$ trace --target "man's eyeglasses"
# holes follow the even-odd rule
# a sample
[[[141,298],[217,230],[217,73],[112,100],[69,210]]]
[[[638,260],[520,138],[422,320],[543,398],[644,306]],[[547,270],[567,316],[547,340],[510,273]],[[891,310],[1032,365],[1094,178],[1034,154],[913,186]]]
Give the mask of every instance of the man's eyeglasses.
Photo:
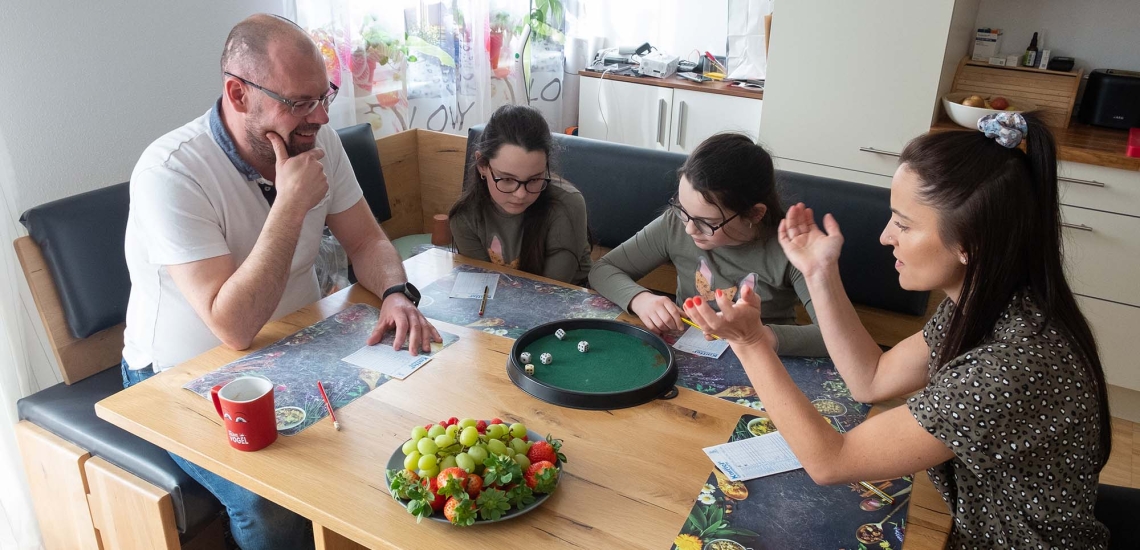
[[[269,97],[283,104],[289,108],[292,115],[298,117],[303,117],[307,116],[311,113],[320,105],[327,111],[331,103],[337,95],[339,87],[329,81],[329,90],[323,95],[315,99],[297,100],[293,100],[286,98],[279,94],[246,79],[231,73],[227,71],[223,73],[257,89]]]
[[[524,186],[527,192],[534,194],[541,193],[550,184],[551,180],[548,169],[545,177],[540,177],[534,178],[521,182],[515,178],[505,177],[496,177],[493,169],[488,164],[488,168],[491,173],[491,177],[495,184],[497,190],[504,193],[514,193],[520,186]]]
[[[702,219],[692,217],[681,205],[676,197],[670,198],[668,204],[674,211],[680,220],[685,223],[692,221],[701,234],[707,236],[713,236],[717,230],[722,228],[739,216],[739,213],[735,214],[718,224],[712,224]]]

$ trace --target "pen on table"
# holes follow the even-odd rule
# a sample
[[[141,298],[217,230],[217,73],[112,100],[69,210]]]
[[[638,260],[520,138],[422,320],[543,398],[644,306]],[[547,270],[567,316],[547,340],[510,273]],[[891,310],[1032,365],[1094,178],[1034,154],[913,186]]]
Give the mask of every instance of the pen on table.
[[[860,481],[859,484],[866,489],[870,491],[880,498],[884,503],[889,504],[893,504],[894,499],[873,485],[869,483],[864,481]]]
[[[328,398],[322,383],[318,379],[317,384],[320,393],[326,405],[330,417],[333,421],[334,429],[340,432],[340,427],[339,423],[336,418],[331,403]]]
[[[484,315],[489,292],[489,286],[485,286],[483,294],[481,303],[478,314],[480,316]]]
[[[698,330],[704,331],[701,327],[689,319],[685,317],[681,317],[681,320],[686,324]],[[715,339],[720,340],[721,338],[714,334],[709,334]]]

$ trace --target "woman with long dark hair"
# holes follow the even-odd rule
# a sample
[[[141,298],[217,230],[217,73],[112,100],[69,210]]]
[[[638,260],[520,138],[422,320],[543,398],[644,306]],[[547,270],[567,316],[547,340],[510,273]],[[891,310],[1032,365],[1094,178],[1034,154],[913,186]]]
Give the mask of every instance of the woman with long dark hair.
[[[546,121],[538,111],[528,106],[506,105],[494,111],[475,146],[474,169],[469,171],[460,196],[449,212],[449,223],[458,252],[463,255],[570,283],[581,284],[585,282],[591,266],[585,200],[573,186],[552,176],[551,165],[554,143]]]
[[[1105,379],[1093,336],[1064,276],[1054,139],[1036,117],[1001,112],[978,121],[981,132],[949,132],[920,136],[905,147],[891,185],[892,217],[880,240],[893,248],[901,286],[913,290],[941,290],[948,296],[923,330],[883,353],[860,323],[840,281],[837,263],[843,238],[835,218],[825,215],[822,230],[814,224],[813,211],[802,204],[791,207],[777,234],[788,257],[807,279],[826,346],[854,399],[869,403],[913,394],[906,404],[877,415],[846,434],[836,433],[797,388],[754,324],[762,304],[752,292],[734,305],[718,297],[722,313],[716,313],[698,297],[686,302],[686,311],[707,330],[729,339],[772,419],[809,475],[822,484],[899,477],[925,468],[947,502],[953,521],[948,548],[1104,548],[1108,530],[1093,517],[1100,471],[1110,455],[1111,439]]]
[[[695,295],[711,301],[716,291],[726,295],[729,302],[745,288],[761,296],[768,306],[762,319],[755,324],[770,337],[766,340],[783,355],[818,356],[827,354],[817,325],[797,325],[794,306],[800,300],[813,321],[816,316],[804,277],[788,260],[776,238],[776,230],[785,215],[778,196],[772,159],[768,152],[745,134],[723,133],[709,137],[694,150],[679,169],[677,194],[663,213],[644,228],[600,259],[590,273],[590,283],[599,293],[637,316],[646,327],[656,333],[684,330],[680,299]],[[668,261],[677,269],[677,299],[653,293],[635,282]]]

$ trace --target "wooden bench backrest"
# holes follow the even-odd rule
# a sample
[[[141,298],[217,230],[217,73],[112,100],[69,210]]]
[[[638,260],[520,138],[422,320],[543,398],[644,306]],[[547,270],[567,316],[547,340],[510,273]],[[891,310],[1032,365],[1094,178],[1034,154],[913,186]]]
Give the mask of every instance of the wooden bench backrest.
[[[64,383],[71,384],[119,364],[122,355],[124,322],[83,339],[75,338],[69,330],[60,298],[39,246],[27,235],[14,240],[15,250],[29,286],[38,312],[47,334],[52,351],[58,363]]]

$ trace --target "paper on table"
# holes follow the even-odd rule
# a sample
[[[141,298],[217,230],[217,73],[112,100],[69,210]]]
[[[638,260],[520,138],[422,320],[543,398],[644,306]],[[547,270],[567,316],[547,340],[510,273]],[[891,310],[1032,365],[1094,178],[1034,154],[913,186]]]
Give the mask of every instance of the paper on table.
[[[404,379],[428,362],[441,350],[459,339],[457,335],[440,331],[443,343],[433,343],[431,352],[411,357],[406,348],[397,351],[392,347],[394,332],[388,331],[381,343],[371,346],[364,346],[341,360],[359,367],[376,371],[395,379]]]
[[[703,449],[721,472],[732,481],[745,481],[801,468],[801,464],[792,452],[780,432],[768,434],[706,448]]]
[[[722,339],[709,341],[705,339],[703,332],[690,326],[681,337],[674,343],[673,347],[678,350],[701,356],[715,359],[719,359],[729,346],[728,342]]]
[[[488,289],[488,299],[493,299],[496,291],[499,278],[499,274],[479,273],[461,272],[456,275],[455,282],[449,297],[454,298],[482,299],[485,287]]]

